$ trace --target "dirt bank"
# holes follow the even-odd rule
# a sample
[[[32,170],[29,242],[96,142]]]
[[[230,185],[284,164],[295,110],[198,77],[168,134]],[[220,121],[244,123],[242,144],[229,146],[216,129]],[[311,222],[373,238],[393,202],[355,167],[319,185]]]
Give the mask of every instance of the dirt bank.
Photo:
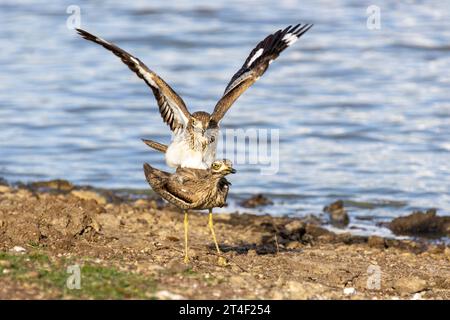
[[[190,243],[192,262],[187,267],[183,263],[183,223],[181,214],[175,208],[167,207],[149,193],[139,200],[123,198],[107,191],[79,190],[72,185],[60,182],[52,185],[17,188],[0,185],[0,299],[21,298],[153,298],[165,299],[178,298],[234,299],[238,298],[277,299],[380,299],[403,298],[450,299],[450,248],[443,245],[378,238],[355,237],[348,234],[336,235],[323,229],[315,219],[274,218],[267,216],[220,214],[215,217],[216,233],[228,266],[219,266],[207,224],[207,215],[197,212],[190,213]],[[81,269],[81,289],[70,290],[66,285],[68,266],[78,265]]]

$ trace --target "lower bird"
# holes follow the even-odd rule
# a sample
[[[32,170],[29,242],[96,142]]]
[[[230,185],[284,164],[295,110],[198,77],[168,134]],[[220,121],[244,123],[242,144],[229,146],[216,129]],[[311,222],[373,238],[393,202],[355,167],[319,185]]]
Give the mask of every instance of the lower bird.
[[[217,240],[214,229],[212,213],[212,209],[216,207],[221,207],[225,205],[229,189],[230,183],[224,176],[237,171],[232,167],[231,161],[225,159],[214,161],[209,169],[199,169],[178,167],[175,173],[173,174],[159,170],[145,163],[144,168],[146,179],[154,191],[160,195],[165,200],[183,210],[184,216],[185,238],[185,255],[184,262],[189,263],[188,246],[188,217],[187,210],[191,209],[196,210],[209,209],[209,219],[208,224],[212,234],[216,249],[220,259],[221,252]]]

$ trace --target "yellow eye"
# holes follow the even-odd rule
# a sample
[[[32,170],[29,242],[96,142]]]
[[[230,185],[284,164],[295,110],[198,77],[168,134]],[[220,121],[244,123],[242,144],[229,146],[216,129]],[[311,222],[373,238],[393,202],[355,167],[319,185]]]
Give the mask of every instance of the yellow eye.
[[[213,163],[212,165],[212,169],[217,170],[222,166],[218,163]]]

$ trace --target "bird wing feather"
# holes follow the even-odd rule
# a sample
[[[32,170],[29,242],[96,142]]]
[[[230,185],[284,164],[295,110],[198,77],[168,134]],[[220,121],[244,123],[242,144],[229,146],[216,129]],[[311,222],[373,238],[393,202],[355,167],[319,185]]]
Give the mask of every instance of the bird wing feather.
[[[311,28],[311,24],[303,25],[299,24],[294,27],[290,26],[284,29],[269,35],[263,40],[253,49],[243,65],[234,75],[227,86],[223,95],[216,105],[211,117],[218,124],[228,110],[244,91],[246,90],[262,76],[268,68],[269,64],[279,56],[281,52],[291,45],[301,36]]]
[[[100,45],[114,54],[121,59],[123,63],[127,65],[138,77],[144,80],[151,89],[157,101],[160,113],[165,123],[169,125],[170,129],[176,133],[181,129],[185,128],[190,117],[190,114],[184,102],[178,94],[161,78],[147,67],[141,60],[115,45],[84,30],[76,28],[77,32],[85,39],[91,41]]]

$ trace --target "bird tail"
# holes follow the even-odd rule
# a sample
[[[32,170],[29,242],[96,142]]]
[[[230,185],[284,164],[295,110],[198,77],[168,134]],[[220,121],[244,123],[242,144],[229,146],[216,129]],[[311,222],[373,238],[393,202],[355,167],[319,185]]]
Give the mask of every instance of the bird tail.
[[[167,177],[168,174],[155,168],[154,168],[147,163],[144,163],[143,167],[144,169],[145,176],[147,181],[153,189],[159,189],[159,188],[163,183]]]
[[[163,153],[166,153],[168,146],[151,140],[143,139],[141,140],[148,146],[154,149]]]
[[[151,166],[145,162],[143,166],[145,175],[147,181],[154,191],[158,194],[164,199],[182,209],[187,209],[191,208],[191,204],[190,204],[183,200],[176,197],[172,194],[166,190],[165,186],[166,182],[170,175],[169,173],[161,171]]]

